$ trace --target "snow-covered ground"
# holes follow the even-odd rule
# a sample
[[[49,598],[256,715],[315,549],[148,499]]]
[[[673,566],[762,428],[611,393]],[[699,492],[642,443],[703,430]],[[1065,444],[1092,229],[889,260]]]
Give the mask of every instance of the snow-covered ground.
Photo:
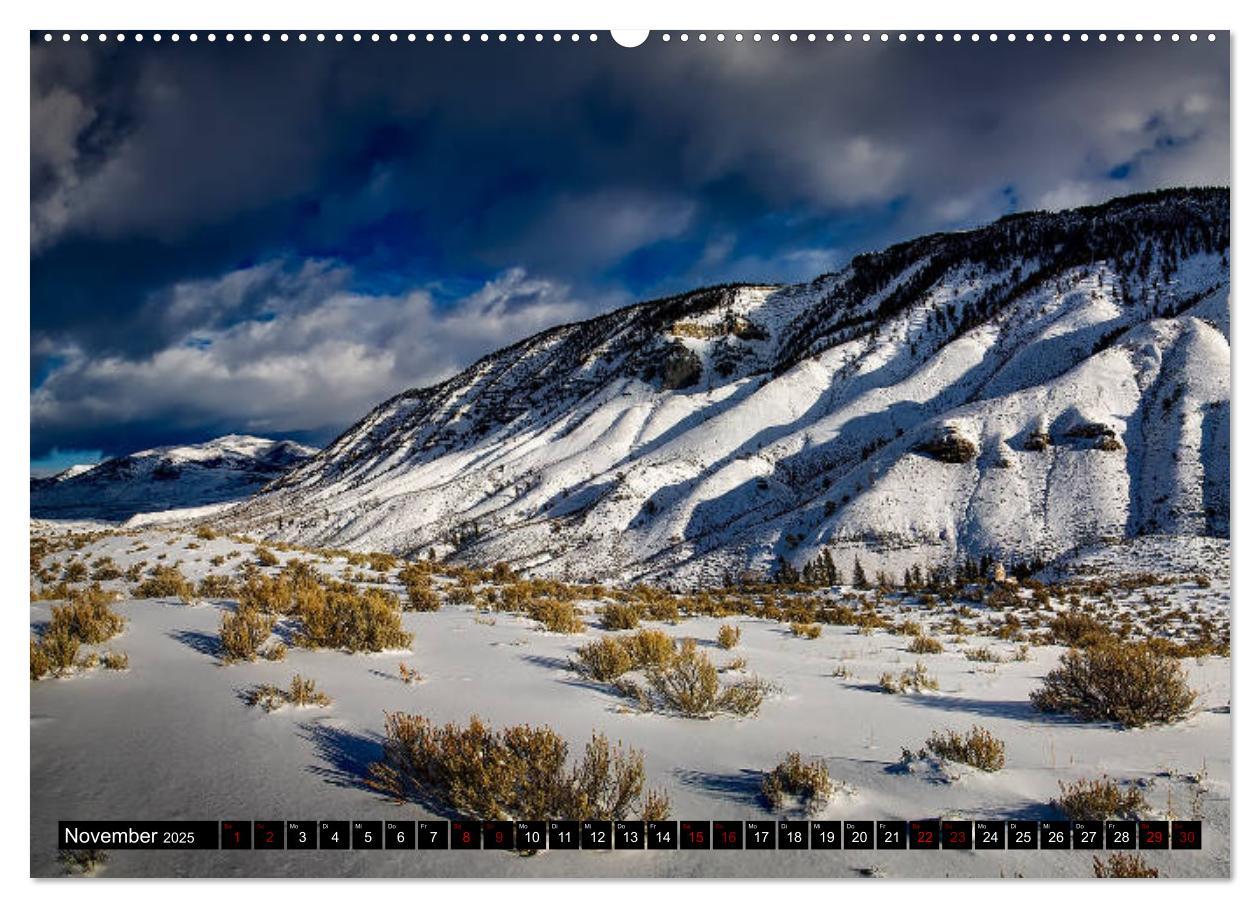
[[[222,665],[216,654],[219,616],[231,601],[126,600],[115,607],[128,621],[122,634],[96,649],[127,652],[127,671],[91,670],[31,683],[31,872],[39,876],[60,874],[54,843],[58,819],[410,819],[428,816],[421,808],[384,801],[362,783],[366,765],[379,757],[384,710],[406,710],[443,723],[479,716],[494,725],[549,724],[578,751],[594,729],[644,752],[649,785],[667,788],[675,819],[754,819],[776,815],[758,797],[759,776],[792,750],[825,762],[833,779],[845,783],[818,818],[1052,818],[1059,782],[1105,775],[1142,785],[1154,816],[1204,819],[1204,851],[1142,854],[1164,876],[1223,876],[1229,874],[1231,753],[1230,660],[1215,656],[1182,660],[1199,700],[1195,715],[1173,726],[1126,730],[1040,714],[1027,698],[1064,650],[1036,644],[1017,662],[1017,644],[984,636],[982,611],[969,625],[964,644],[941,632],[942,654],[913,655],[901,634],[827,625],[815,641],[794,637],[784,623],[748,617],[686,618],[675,624],[645,622],[678,638],[694,637],[719,666],[738,656],[774,689],[755,717],[700,720],[634,711],[608,688],[576,674],[568,664],[577,647],[603,633],[590,602],[583,635],[546,634],[529,618],[449,604],[437,612],[402,615],[415,640],[410,652],[365,655],[291,648],[285,661]],[[528,857],[492,852],[112,852],[99,875],[750,876],[1092,876],[1091,855],[1079,852],[550,852]],[[148,529],[89,535],[42,557],[50,577],[72,559],[90,564],[107,555],[120,568],[177,563],[189,579],[233,572],[254,557],[254,545],[227,538],[201,539],[189,533]],[[979,723],[1006,743],[1006,767],[993,775],[948,763],[944,771],[908,772],[900,764],[902,747],[918,749],[935,730],[964,730]],[[1209,555],[1160,570],[1186,573],[1156,588],[1169,605],[1228,622],[1228,549],[1217,539],[1202,544]],[[265,712],[244,702],[243,693],[261,682],[285,686],[295,672],[315,680],[332,705]],[[920,660],[940,683],[938,693],[890,695],[876,685],[881,673],[909,668]],[[951,612],[892,598],[886,606],[893,616],[935,626]],[[743,637],[734,651],[715,648],[718,626],[738,624]],[[983,644],[1005,657],[1001,663],[969,662],[960,651]],[[1159,561],[1158,549],[1192,551],[1184,540],[1149,541],[1141,558]],[[340,574],[346,559],[278,551]],[[40,630],[54,602],[31,603],[31,628]],[[1112,608],[1146,608],[1139,590]],[[420,671],[420,683],[403,683],[399,662]],[[61,529],[44,521],[35,534],[52,537]],[[1117,549],[1107,571],[1130,564]],[[1095,567],[1104,555],[1096,552],[1081,558]]]

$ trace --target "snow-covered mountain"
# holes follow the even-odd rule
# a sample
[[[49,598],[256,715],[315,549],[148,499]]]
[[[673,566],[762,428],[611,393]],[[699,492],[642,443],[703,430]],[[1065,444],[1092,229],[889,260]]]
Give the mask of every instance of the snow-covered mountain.
[[[796,286],[714,286],[551,329],[486,357],[450,380],[388,399],[316,456],[225,517],[225,522],[267,536],[311,544],[442,554],[475,563],[503,561],[540,575],[709,582],[747,570],[765,573],[781,556],[800,566],[827,548],[845,572],[858,552],[869,569],[991,555],[1008,562],[1051,558],[1084,544],[1140,534],[1229,535],[1229,201],[1223,188],[1146,193],[1075,211],[1013,215],[974,231],[932,235],[856,258],[843,270]]]
[[[51,477],[30,480],[31,512],[32,517],[125,520],[137,514],[190,508],[243,499],[313,455],[316,450],[291,441],[277,441],[245,435],[227,435],[204,443],[156,448],[104,461],[92,466],[76,465]]]

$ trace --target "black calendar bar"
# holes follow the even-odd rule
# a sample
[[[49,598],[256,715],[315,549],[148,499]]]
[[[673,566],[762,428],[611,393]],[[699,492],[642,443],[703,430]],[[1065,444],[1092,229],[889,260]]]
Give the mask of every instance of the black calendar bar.
[[[469,850],[504,851],[575,850],[598,851],[693,850],[803,850],[824,851],[881,849],[946,851],[1001,850],[1200,850],[1203,846],[1202,821],[1132,820],[1082,821],[1048,820],[836,820],[532,821],[426,820],[419,821],[238,819],[215,821],[59,821],[58,830],[59,849],[240,850]]]

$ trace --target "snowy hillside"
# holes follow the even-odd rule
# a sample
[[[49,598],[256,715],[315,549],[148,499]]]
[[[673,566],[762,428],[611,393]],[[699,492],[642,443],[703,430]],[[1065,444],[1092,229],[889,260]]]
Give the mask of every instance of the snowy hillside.
[[[108,460],[93,466],[76,465],[52,477],[31,480],[31,516],[39,518],[59,518],[125,520],[134,515],[203,506],[244,498],[314,454],[314,450],[291,441],[277,441],[245,435],[228,435],[200,444],[155,448]]]
[[[317,455],[222,521],[270,538],[409,554],[429,551],[475,563],[505,561],[534,574],[626,580],[648,576],[686,584],[771,569],[780,556],[800,567],[826,547],[844,571],[860,553],[870,569],[990,555],[1007,562],[1048,559],[1096,541],[1146,534],[1229,535],[1229,210],[1226,190],[1169,190],[1068,212],[1015,215],[975,231],[933,235],[854,259],[845,270],[796,286],[721,286],[630,307],[582,323],[557,327],[486,357],[449,381],[386,401]]]

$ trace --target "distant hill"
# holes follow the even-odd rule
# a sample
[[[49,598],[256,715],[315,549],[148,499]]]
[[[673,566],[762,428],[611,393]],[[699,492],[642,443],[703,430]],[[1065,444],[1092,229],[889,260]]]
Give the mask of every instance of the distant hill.
[[[315,450],[291,441],[277,441],[245,435],[228,435],[200,444],[154,448],[90,465],[76,465],[51,477],[30,480],[31,517],[124,520],[138,514],[215,504],[244,498],[314,455]]]

